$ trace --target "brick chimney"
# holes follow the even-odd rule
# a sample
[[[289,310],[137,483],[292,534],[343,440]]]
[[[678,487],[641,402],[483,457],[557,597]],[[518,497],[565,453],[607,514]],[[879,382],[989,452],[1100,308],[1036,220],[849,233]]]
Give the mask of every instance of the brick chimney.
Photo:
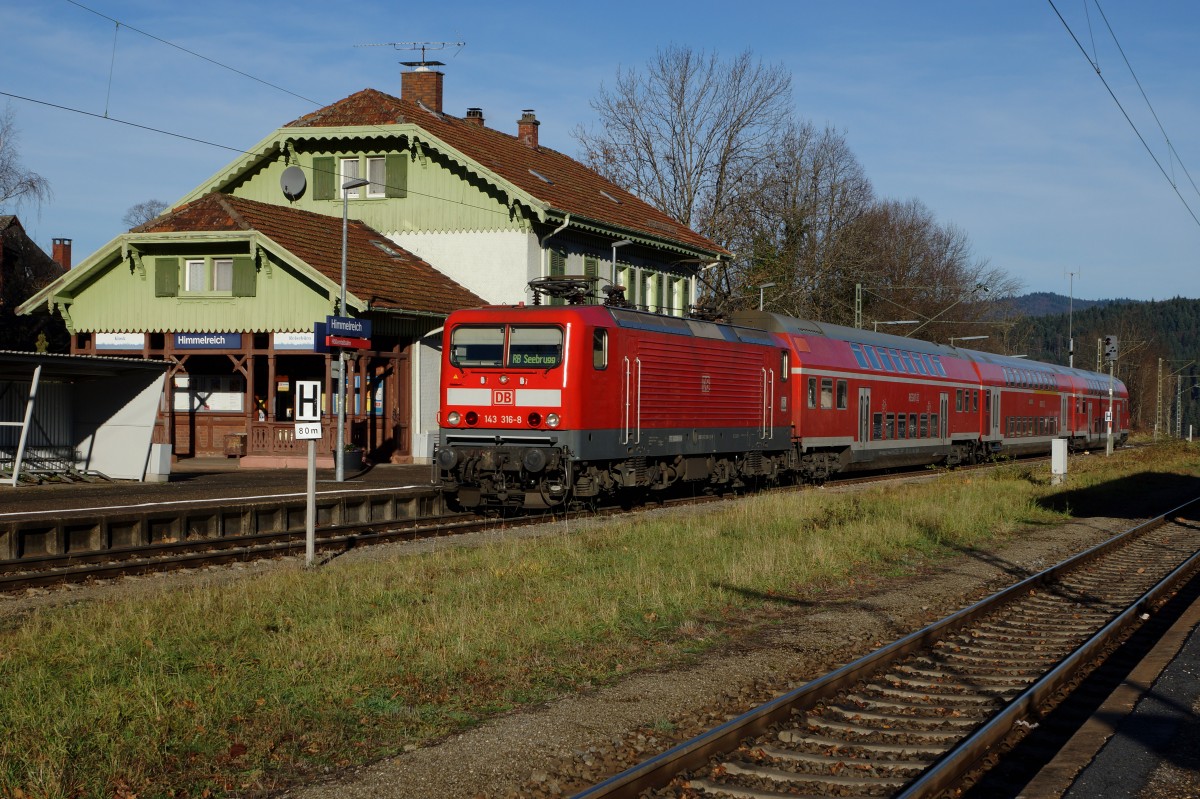
[[[465,120],[480,127],[484,127],[484,118],[482,109],[473,107],[467,109]]]
[[[538,127],[540,123],[535,117],[533,109],[526,109],[522,111],[522,116],[518,123],[518,138],[524,145],[532,149],[538,148]]]
[[[443,91],[443,83],[444,73],[425,66],[419,66],[411,71],[402,73],[401,99],[412,102],[419,102],[436,113],[442,113]]]
[[[54,238],[52,241],[52,259],[65,271],[69,271],[72,267],[72,239],[62,238]]]

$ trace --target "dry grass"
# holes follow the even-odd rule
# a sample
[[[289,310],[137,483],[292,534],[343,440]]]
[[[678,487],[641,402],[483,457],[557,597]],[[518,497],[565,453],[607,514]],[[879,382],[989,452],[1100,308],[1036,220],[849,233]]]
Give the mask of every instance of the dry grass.
[[[1076,458],[1068,488],[1051,488],[1046,467],[1006,466],[981,477],[953,472],[932,483],[850,492],[810,491],[764,495],[680,515],[648,514],[564,534],[314,570],[280,570],[213,589],[169,591],[134,602],[86,604],[40,612],[0,635],[0,794],[7,796],[196,796],[253,792],[332,767],[364,762],[476,723],[489,715],[613,679],[630,670],[678,661],[720,639],[722,625],[781,595],[795,595],[860,573],[884,574],[1038,524],[1062,521],[1073,507],[1112,495],[1111,486],[1197,475],[1195,449],[1177,445],[1112,457]]]

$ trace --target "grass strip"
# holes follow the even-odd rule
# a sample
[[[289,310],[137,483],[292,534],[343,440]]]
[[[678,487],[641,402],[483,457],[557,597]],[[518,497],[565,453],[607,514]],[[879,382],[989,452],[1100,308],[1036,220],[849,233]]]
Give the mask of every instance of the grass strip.
[[[985,473],[948,473],[935,482],[843,492],[809,491],[769,494],[680,514],[643,514],[600,525],[562,524],[560,534],[315,569],[282,569],[208,588],[170,589],[131,599],[40,610],[0,633],[0,794],[13,799],[91,796],[211,796],[268,790],[334,768],[364,763],[462,729],[498,713],[610,681],[629,671],[679,662],[721,641],[727,625],[782,595],[797,595],[859,575],[887,575],[1004,536],[1062,522],[1074,513],[1099,515],[1122,494],[1197,484],[1196,447],[1176,444],[1073,459],[1067,486],[1050,487],[1048,465],[1010,465]]]

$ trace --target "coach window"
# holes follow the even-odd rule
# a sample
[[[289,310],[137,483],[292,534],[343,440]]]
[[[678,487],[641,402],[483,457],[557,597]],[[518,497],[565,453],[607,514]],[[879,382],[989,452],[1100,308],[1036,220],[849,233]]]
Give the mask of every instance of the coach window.
[[[913,362],[910,358],[909,352],[901,351],[900,356],[905,367],[905,371],[910,374],[917,374],[916,370],[913,365]]]
[[[971,390],[971,405],[972,405],[971,409],[974,413],[978,411],[979,390]]]
[[[780,350],[781,360],[780,370],[781,378],[780,376],[781,382],[787,382],[790,376],[791,369],[790,364],[790,350]]]
[[[932,437],[941,437],[941,432],[939,426],[939,414],[930,414],[930,432]]]
[[[808,408],[816,408],[817,388],[817,379],[813,377],[808,378],[807,391],[807,404]]]
[[[870,368],[866,358],[863,353],[862,345],[857,343],[851,343],[850,345],[852,353],[857,363],[861,368],[865,369]]]
[[[897,371],[904,373],[909,371],[908,367],[905,364],[901,357],[901,353],[895,349],[891,349],[890,352],[892,357],[892,361],[896,367]]]
[[[837,394],[837,408],[840,410],[846,410],[848,407],[848,382],[845,380],[838,380],[836,388]]]
[[[912,353],[912,362],[916,368],[916,372],[926,377],[929,373],[928,373],[924,364],[921,359],[920,355],[916,353]]]
[[[882,368],[875,349],[869,345],[865,345],[864,350],[873,368],[880,371]]]
[[[822,378],[821,383],[821,409],[833,409],[833,378]]]
[[[927,414],[920,414],[920,438],[926,438],[929,434],[929,418]]]
[[[510,329],[509,344],[508,367],[548,369],[558,366],[562,359],[563,331],[556,327],[521,327],[515,326]]]
[[[593,369],[600,370],[606,369],[608,360],[608,337],[607,330],[602,328],[596,328],[593,332]]]
[[[917,437],[918,431],[918,419],[917,414],[909,414],[908,421],[908,426],[909,430],[908,437],[913,438]]]
[[[907,416],[902,413],[897,415],[897,438],[903,439],[907,438],[906,423]]]
[[[956,389],[956,393],[955,400],[956,407],[955,408],[956,412],[961,412],[964,410],[963,405],[963,393],[962,389]]]
[[[899,371],[893,364],[889,352],[887,348],[880,347],[878,350],[879,357],[883,366],[886,371]]]
[[[504,327],[455,327],[451,334],[450,362],[458,367],[500,367],[503,363]]]
[[[930,376],[937,376],[938,372],[935,368],[928,354],[921,354],[920,356]]]
[[[891,440],[895,438],[895,415],[891,413],[888,413],[885,418],[885,438]]]
[[[872,438],[878,440],[882,438],[883,428],[883,413],[874,413],[872,420]]]

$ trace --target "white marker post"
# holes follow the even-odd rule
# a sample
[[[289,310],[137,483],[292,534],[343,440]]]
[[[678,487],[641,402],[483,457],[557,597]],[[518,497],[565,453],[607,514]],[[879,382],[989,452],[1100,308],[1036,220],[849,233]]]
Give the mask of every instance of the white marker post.
[[[312,567],[315,557],[315,502],[316,442],[322,435],[320,419],[321,411],[320,396],[321,386],[320,381],[297,381],[294,412],[296,440],[308,440],[308,447],[306,513],[306,567]]]

